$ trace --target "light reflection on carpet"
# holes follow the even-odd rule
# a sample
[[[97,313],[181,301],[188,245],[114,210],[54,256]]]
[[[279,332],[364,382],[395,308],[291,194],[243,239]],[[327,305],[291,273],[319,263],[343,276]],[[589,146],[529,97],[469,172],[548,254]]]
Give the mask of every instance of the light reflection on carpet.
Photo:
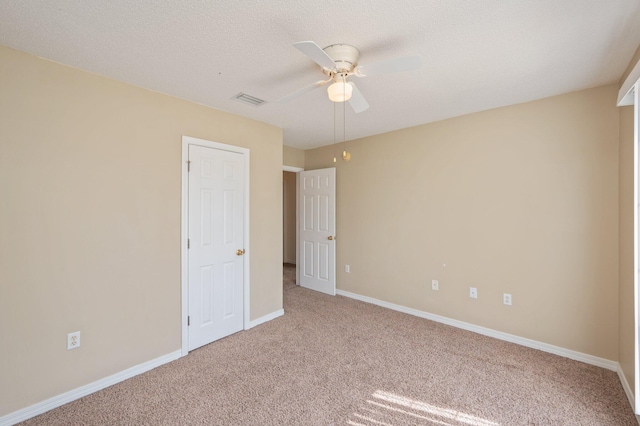
[[[498,423],[452,409],[440,407],[384,391],[378,390],[372,396],[372,400],[367,400],[367,406],[362,407],[362,412],[353,414],[354,418],[348,421],[349,426],[364,426],[373,425],[390,426],[400,424],[430,424],[448,426],[500,426]]]

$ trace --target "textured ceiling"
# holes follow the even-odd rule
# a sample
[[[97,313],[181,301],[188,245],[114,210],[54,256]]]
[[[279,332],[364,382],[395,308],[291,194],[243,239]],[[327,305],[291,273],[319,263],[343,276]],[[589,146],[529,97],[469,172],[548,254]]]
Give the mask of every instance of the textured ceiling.
[[[617,82],[640,43],[640,0],[430,0],[391,2],[384,0],[319,1],[245,0],[230,1],[120,0],[98,1],[65,0],[1,0],[0,5],[0,44],[91,72],[268,123],[284,128],[284,144],[304,149],[333,143],[334,136],[334,105],[327,97],[324,87],[284,104],[272,102],[324,77],[317,66],[292,46],[293,42],[312,40],[322,47],[340,42],[360,48],[360,64],[420,53],[424,62],[421,70],[353,79],[372,107],[358,115],[346,107],[346,139],[352,139],[431,122],[455,116]],[[269,102],[257,108],[229,99],[241,91]],[[342,104],[337,104],[338,117],[342,116]],[[340,119],[338,139],[342,138]]]

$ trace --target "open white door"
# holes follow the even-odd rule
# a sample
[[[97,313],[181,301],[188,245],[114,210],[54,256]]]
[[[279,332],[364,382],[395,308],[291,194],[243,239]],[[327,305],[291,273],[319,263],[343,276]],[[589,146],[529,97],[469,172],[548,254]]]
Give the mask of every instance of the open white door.
[[[245,156],[240,153],[189,144],[188,151],[189,166],[188,182],[188,349],[192,350],[243,329],[244,323],[244,196]]]
[[[335,241],[335,168],[329,168],[316,170],[300,172],[298,176],[299,182],[298,204],[299,218],[299,250],[300,286],[325,293],[335,295],[336,291],[335,277],[336,273],[335,265],[336,261]]]

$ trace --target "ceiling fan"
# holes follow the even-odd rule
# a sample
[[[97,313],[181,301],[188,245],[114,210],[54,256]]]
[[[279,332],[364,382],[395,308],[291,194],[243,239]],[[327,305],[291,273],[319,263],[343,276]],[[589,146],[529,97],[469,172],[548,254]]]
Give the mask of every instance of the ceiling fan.
[[[335,102],[343,102],[348,101],[355,112],[359,113],[369,108],[369,104],[353,82],[347,80],[349,76],[363,77],[412,70],[419,68],[423,64],[420,55],[416,55],[377,62],[367,65],[358,65],[360,53],[358,49],[353,46],[345,44],[333,44],[322,49],[314,41],[303,41],[292,44],[293,46],[322,67],[322,72],[329,77],[325,80],[321,80],[300,89],[278,100],[277,103],[284,103],[327,84],[332,83],[328,89],[329,98]]]

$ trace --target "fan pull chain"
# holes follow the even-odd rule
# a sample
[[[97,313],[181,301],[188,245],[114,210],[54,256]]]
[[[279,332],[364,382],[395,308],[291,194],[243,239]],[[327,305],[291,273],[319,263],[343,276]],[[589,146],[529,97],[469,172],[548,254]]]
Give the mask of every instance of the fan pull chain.
[[[333,154],[333,162],[335,163],[337,162],[336,151],[336,107],[334,102],[333,104]]]
[[[344,101],[346,102],[342,102],[343,106],[343,151],[342,156],[344,161],[348,162],[351,158],[351,154],[347,151],[346,132],[346,103],[348,102]],[[343,76],[343,92],[346,92],[346,79],[344,75]]]

